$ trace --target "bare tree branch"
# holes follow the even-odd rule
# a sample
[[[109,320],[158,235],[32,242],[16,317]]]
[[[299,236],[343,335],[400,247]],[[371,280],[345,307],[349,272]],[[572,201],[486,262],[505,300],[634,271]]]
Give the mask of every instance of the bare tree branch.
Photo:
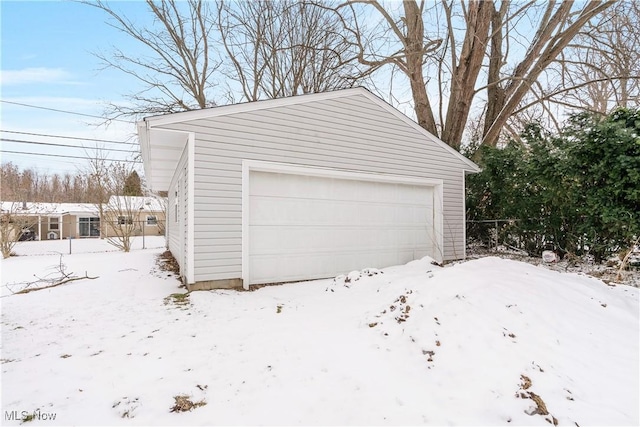
[[[262,1],[231,3],[220,0],[217,7],[217,26],[221,39],[221,43],[230,61],[229,66],[223,70],[228,79],[237,83],[237,90],[242,92],[244,98],[249,101],[318,92],[348,87],[367,76],[356,70],[355,53],[349,38],[354,32],[344,32],[339,16],[331,12],[328,7],[304,1]]]
[[[147,27],[138,25],[122,14],[113,6],[102,0],[92,1],[82,1],[82,3],[103,10],[110,17],[109,25],[127,35],[144,47],[149,54],[142,56],[115,48],[111,53],[99,53],[95,55],[102,60],[106,67],[114,68],[135,78],[144,85],[136,92],[126,95],[131,104],[124,105],[111,103],[106,113],[110,119],[127,116],[136,118],[141,115],[167,113],[215,106],[213,91],[217,84],[212,74],[220,67],[221,61],[215,58],[215,52],[211,49],[209,44],[214,26],[207,3],[202,0],[187,0],[183,2],[175,0],[145,0],[154,20],[154,25]]]
[[[370,72],[376,72],[389,64],[403,72],[411,88],[415,113],[418,123],[453,147],[460,148],[471,111],[486,103],[483,136],[483,144],[495,145],[503,129],[532,89],[542,72],[549,68],[563,51],[589,22],[612,5],[615,1],[595,0],[579,3],[568,0],[552,0],[542,3],[531,0],[524,3],[517,3],[507,0],[492,2],[476,0],[442,0],[428,9],[424,9],[424,2],[409,0],[403,2],[402,7],[384,4],[374,0],[352,0],[332,9],[340,15],[346,32],[352,33],[358,52],[358,60]],[[430,26],[431,34],[424,33],[425,23],[441,18],[446,25],[441,29]],[[371,29],[364,28],[363,23],[371,21],[374,16],[379,17],[381,24]],[[430,83],[425,70],[435,71],[435,88],[427,90]],[[440,114],[437,124],[432,109],[432,96]],[[521,31],[525,27],[533,28],[532,32]],[[520,45],[524,49],[513,49],[514,44]]]

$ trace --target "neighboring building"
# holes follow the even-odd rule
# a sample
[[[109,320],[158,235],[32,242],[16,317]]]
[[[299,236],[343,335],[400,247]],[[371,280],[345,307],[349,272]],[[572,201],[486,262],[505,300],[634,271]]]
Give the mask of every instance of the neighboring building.
[[[60,239],[102,237],[107,237],[115,235],[114,230],[104,224],[101,232],[101,220],[98,208],[95,204],[67,203],[53,203],[9,202],[5,201],[0,204],[2,213],[9,213],[11,217],[19,220],[23,228],[22,234],[33,240],[55,240]],[[112,197],[109,204],[104,205],[103,210],[108,219],[125,224],[131,224],[134,228],[132,235],[164,235],[165,210],[163,201],[152,197],[139,197],[117,198]],[[123,210],[123,218],[119,218],[115,210],[119,206],[127,206],[134,209],[128,211]]]
[[[2,212],[8,212],[13,216],[20,218],[21,222],[30,230],[36,240],[51,240],[71,238],[94,237],[100,237],[99,226],[100,219],[95,205],[89,204],[67,203],[50,203],[10,202],[4,201],[1,205]]]
[[[103,206],[104,222],[103,233],[107,236],[112,236],[116,234],[116,229],[131,227],[131,236],[150,235],[163,235],[165,232],[165,204],[164,200],[153,197],[115,196],[111,196],[108,203]]]
[[[191,289],[243,286],[329,277],[365,267],[383,267],[403,263],[428,255],[439,261],[464,258],[465,254],[465,173],[480,171],[477,166],[378,97],[363,88],[351,89],[233,105],[146,118],[138,127],[147,183],[156,191],[168,191],[167,237],[169,248],[179,263],[184,280]]]

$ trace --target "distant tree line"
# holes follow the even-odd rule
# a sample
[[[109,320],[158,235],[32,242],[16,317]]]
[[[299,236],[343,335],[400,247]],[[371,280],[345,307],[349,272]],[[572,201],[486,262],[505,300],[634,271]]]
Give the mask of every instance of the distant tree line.
[[[539,254],[546,249],[554,250],[561,254],[592,255],[599,261],[613,254],[628,250],[640,239],[640,109],[619,109],[606,116],[590,113],[581,113],[573,116],[559,134],[548,133],[538,124],[529,124],[522,133],[518,141],[512,141],[502,148],[482,147],[476,159],[482,168],[482,172],[468,177],[467,196],[467,216],[468,220],[513,219],[517,221],[500,223],[498,230],[500,241],[533,254]],[[488,242],[494,239],[492,227],[480,222],[469,224],[468,237],[481,241]]]
[[[22,170],[10,161],[1,165],[0,188],[0,202],[3,202],[0,214],[0,252],[5,259],[11,256],[13,248],[20,239],[26,229],[34,227],[34,216],[25,216],[22,211],[22,203],[81,203],[94,205],[100,219],[100,237],[106,236],[109,243],[126,252],[131,249],[132,238],[139,226],[134,220],[142,206],[139,201],[131,197],[118,196],[143,196],[143,182],[130,163],[109,161],[97,155],[89,163],[84,171],[79,171],[74,174],[67,173],[63,175],[42,173],[30,168]],[[35,207],[36,211],[47,214],[46,206]],[[158,223],[158,228],[163,229],[163,225]],[[160,204],[165,203],[159,198]]]
[[[80,171],[73,173],[43,173],[31,168],[21,169],[11,161],[1,164],[0,195],[0,200],[5,201],[29,202],[66,203],[95,203],[97,194],[103,198],[109,196],[104,191],[103,180],[96,179],[96,173]],[[111,188],[113,194],[121,195],[142,196],[142,184],[139,176],[135,170],[127,170],[122,182],[121,188]]]

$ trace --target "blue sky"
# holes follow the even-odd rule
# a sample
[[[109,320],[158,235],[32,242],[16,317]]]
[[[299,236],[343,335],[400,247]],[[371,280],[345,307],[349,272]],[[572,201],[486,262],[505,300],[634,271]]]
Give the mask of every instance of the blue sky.
[[[1,29],[1,51],[0,98],[1,136],[1,151],[33,152],[84,157],[88,154],[83,148],[69,148],[7,141],[8,139],[92,147],[138,149],[134,146],[46,137],[41,135],[55,135],[118,141],[137,142],[134,123],[113,122],[108,126],[98,126],[101,120],[93,118],[16,105],[17,103],[98,116],[102,115],[108,102],[125,102],[124,94],[136,92],[140,85],[135,79],[113,69],[105,69],[94,53],[108,54],[114,46],[130,55],[145,52],[135,41],[108,25],[109,15],[94,7],[74,1],[0,1]],[[88,160],[0,152],[2,162],[10,161],[23,168],[33,168],[41,172],[56,173],[74,172],[85,167]],[[108,3],[137,23],[150,23],[150,13],[142,0],[119,1],[113,0]],[[127,157],[126,153],[112,151],[111,158],[119,160]],[[27,135],[15,132],[36,133],[40,135]]]
[[[2,139],[2,151],[38,152],[62,155],[86,156],[84,149],[9,142],[5,139],[13,139],[91,147],[136,149],[132,146],[10,133],[6,131],[134,142],[135,127],[133,123],[115,122],[108,126],[99,126],[99,119],[10,104],[10,102],[100,116],[104,110],[106,101],[121,102],[123,94],[135,88],[135,82],[114,70],[101,70],[101,62],[92,52],[107,52],[113,45],[127,51],[136,51],[132,41],[108,25],[105,13],[91,6],[69,1],[1,1],[0,3],[1,25],[1,76],[0,97],[4,102],[0,103]],[[43,172],[55,173],[74,172],[85,165],[85,160],[0,153],[2,162],[11,161],[22,167],[32,167]],[[116,2],[117,7],[136,20],[145,18],[145,3],[138,1]],[[113,152],[112,159],[125,158],[127,154]]]
[[[108,56],[114,46],[131,55],[147,53],[138,43],[107,24],[109,17],[105,12],[91,6],[74,1],[14,1],[0,0],[1,34],[0,112],[1,146],[0,161],[16,163],[21,168],[31,168],[48,173],[74,173],[86,167],[88,160],[9,153],[7,151],[47,153],[59,156],[80,156],[95,155],[96,145],[104,149],[137,150],[137,146],[94,141],[90,139],[137,143],[135,124],[131,122],[111,122],[108,126],[100,125],[101,119],[52,111],[63,110],[86,115],[101,116],[109,102],[115,103],[126,102],[124,94],[136,92],[141,86],[134,78],[114,69],[105,69],[94,53],[103,53]],[[151,19],[145,3],[140,0],[120,1],[112,0],[110,5],[138,24],[149,24]],[[110,159],[119,160],[127,158],[128,154],[112,150]],[[404,112],[411,114],[407,97],[398,107]],[[72,145],[77,148],[42,145],[42,143]],[[408,92],[398,91],[398,87],[394,87],[394,95],[407,96]],[[384,94],[386,77],[381,80],[378,87]],[[56,138],[43,135],[56,135],[85,139]],[[22,106],[15,103],[41,107],[45,109]]]

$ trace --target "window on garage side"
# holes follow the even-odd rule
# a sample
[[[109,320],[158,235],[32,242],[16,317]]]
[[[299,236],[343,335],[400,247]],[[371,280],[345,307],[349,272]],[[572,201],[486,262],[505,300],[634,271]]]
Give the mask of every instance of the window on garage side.
[[[174,222],[177,223],[178,221],[178,192],[176,189],[174,199]],[[180,181],[178,181],[178,185],[180,185]]]

